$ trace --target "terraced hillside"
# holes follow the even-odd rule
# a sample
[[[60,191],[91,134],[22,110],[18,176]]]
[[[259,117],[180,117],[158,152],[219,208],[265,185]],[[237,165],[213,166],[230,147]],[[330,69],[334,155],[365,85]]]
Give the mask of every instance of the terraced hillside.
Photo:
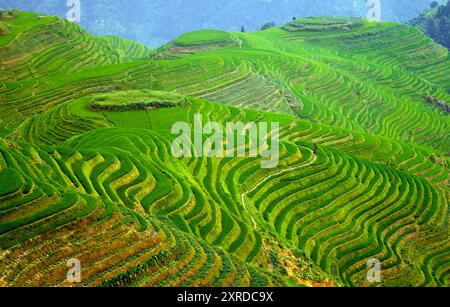
[[[24,12],[14,12],[1,20],[6,30],[0,39],[0,286],[74,286],[66,281],[68,259],[80,259],[82,272],[81,286],[374,286],[448,286],[450,281],[449,197],[450,61],[447,50],[431,41],[414,28],[396,23],[375,23],[349,18],[312,18],[293,22],[281,27],[253,33],[241,33],[204,30],[186,34],[153,52],[138,44],[115,37],[94,37],[68,21]],[[224,127],[229,122],[278,122],[280,128],[269,133],[280,138],[280,164],[274,169],[261,169],[261,157],[176,158],[171,154],[172,124],[182,121],[194,125],[195,114],[201,114],[204,123],[213,121]],[[368,259],[380,259],[382,268],[382,283],[369,284],[366,278]]]

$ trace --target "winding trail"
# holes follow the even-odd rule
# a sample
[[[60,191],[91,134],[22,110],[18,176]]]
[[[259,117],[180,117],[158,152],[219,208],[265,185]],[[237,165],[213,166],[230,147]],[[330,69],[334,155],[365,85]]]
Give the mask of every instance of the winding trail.
[[[279,172],[272,174],[266,177],[259,183],[250,190],[246,192],[244,192],[241,196],[241,201],[245,210],[251,218],[254,225],[254,229],[256,230],[257,228],[257,223],[248,209],[246,205],[245,198],[247,195],[255,190],[261,185],[267,181],[274,177],[282,174],[286,172],[303,168],[311,165],[315,163],[317,159],[317,155],[315,154],[314,153],[312,149],[306,148],[307,150],[311,151],[314,157],[311,161],[305,164],[299,166],[293,167],[279,171]]]

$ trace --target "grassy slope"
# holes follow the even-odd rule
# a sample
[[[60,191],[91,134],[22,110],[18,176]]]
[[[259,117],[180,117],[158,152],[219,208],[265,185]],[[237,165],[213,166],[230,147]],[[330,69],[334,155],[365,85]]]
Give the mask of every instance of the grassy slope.
[[[0,176],[13,172],[0,199],[0,246],[8,251],[0,259],[0,281],[8,285],[64,285],[65,259],[76,257],[84,262],[83,285],[365,285],[366,263],[373,256],[382,260],[384,285],[448,285],[449,268],[448,209],[448,172],[449,116],[439,108],[422,102],[426,94],[449,102],[449,54],[413,28],[393,23],[360,23],[348,29],[325,28],[321,19],[319,30],[290,32],[277,28],[254,33],[203,31],[186,35],[153,53],[155,59],[143,60],[148,51],[127,41],[93,37],[67,21],[41,19],[27,12],[6,22],[24,26],[0,46],[2,57],[0,122],[3,136],[0,145]],[[215,121],[280,121],[281,161],[277,170],[261,170],[257,158],[174,159],[170,153],[172,123],[183,120],[192,122],[194,113]],[[97,92],[145,89],[172,91],[192,96],[186,105],[165,109],[122,112],[92,112],[89,103]],[[317,158],[312,153],[313,143],[320,144]],[[46,272],[36,275],[32,272],[45,265]],[[23,57],[11,57],[22,46]],[[37,33],[42,40],[30,40]],[[51,252],[53,257],[41,258]],[[70,241],[74,247],[65,248]]]

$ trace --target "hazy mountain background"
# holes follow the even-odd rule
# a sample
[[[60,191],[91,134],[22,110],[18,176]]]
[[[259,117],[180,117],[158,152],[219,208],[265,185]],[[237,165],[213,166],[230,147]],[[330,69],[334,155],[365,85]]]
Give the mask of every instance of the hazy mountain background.
[[[242,26],[251,31],[259,28],[266,22],[273,21],[278,25],[286,23],[294,16],[302,17],[323,15],[366,16],[367,12],[366,0],[228,0],[224,1],[208,0],[81,0],[81,25],[92,33],[100,35],[116,35],[138,41],[152,47],[156,47],[174,38],[182,33],[198,29],[208,28],[230,30],[240,30]],[[433,0],[381,0],[382,10],[382,19],[392,21],[408,21],[425,11]],[[67,0],[1,0],[0,9],[7,9],[14,8],[65,17],[68,11]],[[442,0],[438,3],[446,2]]]

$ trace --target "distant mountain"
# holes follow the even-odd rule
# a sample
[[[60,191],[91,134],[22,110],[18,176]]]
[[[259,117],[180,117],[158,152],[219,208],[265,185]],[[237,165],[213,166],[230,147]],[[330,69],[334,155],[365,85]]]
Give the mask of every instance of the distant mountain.
[[[414,19],[410,22],[411,24],[419,27],[429,36],[434,40],[440,44],[450,49],[450,0],[444,5],[440,5],[436,2],[434,2],[430,5],[430,9],[418,17]]]
[[[81,25],[92,33],[99,35],[108,35],[112,34],[138,41],[152,47],[156,47],[188,31],[205,28],[228,30],[240,30],[242,25],[247,30],[256,30],[267,22],[274,22],[278,25],[284,24],[294,16],[300,17],[325,15],[354,16],[365,17],[367,13],[367,0],[232,0],[222,1],[200,0],[155,0],[151,1],[139,0],[120,1],[116,0],[105,0],[85,1],[81,0]],[[392,21],[408,21],[423,12],[432,1],[428,0],[381,0],[382,12],[382,19]],[[66,17],[68,9],[66,0],[29,0],[25,1],[15,0],[3,0],[0,4],[0,9],[17,8],[30,11]]]

